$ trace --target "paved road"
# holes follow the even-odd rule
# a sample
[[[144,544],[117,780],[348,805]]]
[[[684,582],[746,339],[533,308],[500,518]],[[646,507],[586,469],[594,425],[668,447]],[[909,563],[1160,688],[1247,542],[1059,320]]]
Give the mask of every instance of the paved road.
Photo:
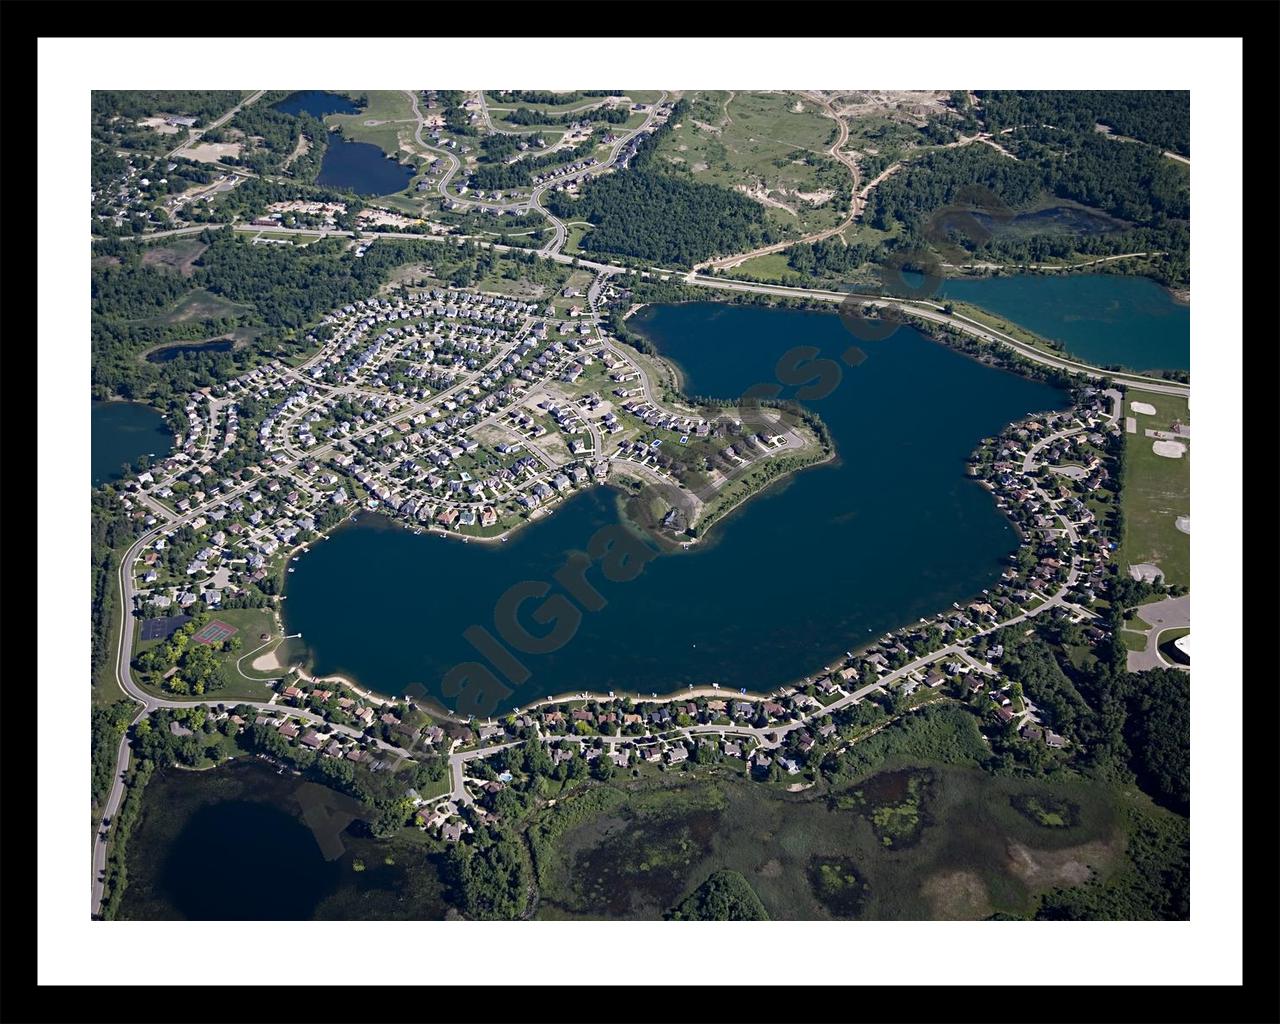
[[[848,140],[849,130],[847,122],[837,114],[830,101],[818,94],[804,93],[806,97],[822,106],[829,117],[836,121],[838,128],[837,138],[827,153],[848,169],[852,178],[851,196],[849,214],[843,221],[834,227],[797,238],[761,247],[747,252],[714,259],[695,265],[694,270],[712,267],[729,269],[758,256],[783,251],[796,245],[820,241],[842,232],[857,220],[865,205],[866,193],[860,192],[861,172],[855,158],[841,151]],[[726,119],[728,102],[725,103]]]
[[[1189,384],[1125,372],[1112,372],[1037,349],[994,328],[989,327],[960,314],[946,314],[942,305],[925,300],[888,299],[876,296],[819,289],[808,289],[777,285],[763,285],[704,276],[690,271],[681,279],[686,283],[702,287],[785,296],[805,297],[841,303],[854,294],[862,305],[871,305],[882,308],[892,307],[915,316],[951,326],[981,339],[1006,345],[1032,361],[1095,379],[1109,378],[1130,388],[1147,392],[1186,396],[1191,392]]]
[[[220,127],[237,114],[243,107],[253,104],[264,94],[265,90],[259,90],[236,105],[204,128],[194,128],[189,131],[185,141],[167,154],[170,159],[182,150],[198,144],[200,140],[207,131]]]
[[[1138,607],[1135,614],[1152,627],[1144,632],[1147,648],[1143,651],[1128,651],[1126,668],[1132,672],[1155,668],[1177,668],[1186,670],[1187,666],[1167,661],[1158,651],[1157,642],[1159,635],[1165,630],[1190,627],[1190,594],[1179,597],[1172,597]]]

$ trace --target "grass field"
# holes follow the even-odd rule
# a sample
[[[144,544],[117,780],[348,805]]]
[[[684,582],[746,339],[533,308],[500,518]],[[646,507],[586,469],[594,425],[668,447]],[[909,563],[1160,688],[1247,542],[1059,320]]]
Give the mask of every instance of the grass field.
[[[132,322],[146,324],[171,324],[206,319],[235,318],[250,312],[250,307],[234,302],[201,289],[193,289],[176,301],[170,309],[156,317],[148,318]]]
[[[734,277],[770,283],[780,283],[797,274],[789,265],[786,251],[756,257],[743,263],[731,272]]]
[[[765,204],[768,219],[788,234],[797,235],[838,225],[847,209],[851,180],[847,170],[827,154],[836,126],[815,104],[796,93],[740,93],[697,91],[689,93],[690,110],[662,141],[656,158],[693,175],[696,179],[732,188],[739,186],[768,192],[770,204]]]
[[[168,271],[172,271],[187,277],[191,276],[195,262],[209,246],[195,238],[177,238],[163,245],[157,246],[149,246],[142,252],[142,264]]]
[[[399,156],[402,152],[401,145],[412,141],[416,125],[409,96],[401,91],[371,91],[367,93],[369,103],[366,109],[356,114],[332,114],[323,119],[328,126],[340,126],[344,139],[375,144],[386,153]],[[384,122],[368,126],[367,121]]]
[[[1147,402],[1157,410],[1155,415],[1133,414],[1128,407],[1134,393],[1130,392],[1126,399],[1125,415],[1135,415],[1138,433],[1126,435],[1126,465],[1121,494],[1125,530],[1118,561],[1122,567],[1140,563],[1154,563],[1162,569],[1168,584],[1190,585],[1190,536],[1175,528],[1176,517],[1190,514],[1190,440],[1185,440],[1189,451],[1180,459],[1163,458],[1152,451],[1152,439],[1145,436],[1145,429],[1167,430],[1175,420],[1189,426],[1188,399],[1174,396],[1140,394],[1139,400]]]

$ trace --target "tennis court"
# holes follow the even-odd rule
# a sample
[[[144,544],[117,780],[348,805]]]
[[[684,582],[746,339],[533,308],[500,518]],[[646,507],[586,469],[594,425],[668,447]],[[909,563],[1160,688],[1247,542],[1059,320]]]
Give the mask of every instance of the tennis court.
[[[195,642],[207,644],[220,643],[238,631],[234,626],[216,620],[207,624],[192,637]]]

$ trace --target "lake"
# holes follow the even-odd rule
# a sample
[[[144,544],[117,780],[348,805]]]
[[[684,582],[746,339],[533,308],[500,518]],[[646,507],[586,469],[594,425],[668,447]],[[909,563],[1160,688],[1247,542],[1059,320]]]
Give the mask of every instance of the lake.
[[[304,113],[319,119],[331,114],[356,114],[362,109],[346,97],[326,91],[311,90],[295,92],[275,104],[273,108],[286,114],[296,116]]]
[[[1190,368],[1190,306],[1176,301],[1167,290],[1148,278],[1107,274],[1068,274],[1038,275],[1026,274],[987,278],[946,280],[940,296],[976,304],[1036,333],[1062,342],[1069,354],[1097,366],[1119,364],[1136,371]]]
[[[414,175],[414,169],[388,157],[381,148],[372,144],[344,140],[332,133],[328,139],[317,184],[351,191],[363,196],[382,196],[404,191]]]
[[[551,654],[520,655],[531,677],[501,703],[505,708],[577,689],[662,692],[713,682],[765,691],[800,676],[882,633],[970,597],[995,582],[1017,544],[1016,533],[980,485],[965,476],[966,460],[979,441],[1030,412],[1066,407],[1066,393],[980,364],[902,327],[889,341],[863,344],[869,355],[829,397],[812,403],[831,429],[840,461],[805,470],[721,520],[693,550],[653,558],[632,581],[609,582],[595,565],[585,575],[607,603],[585,614],[571,641]],[[374,516],[362,516],[301,556],[288,582],[284,611],[290,632],[300,631],[320,674],[343,672],[384,693],[441,696],[441,676],[457,663],[480,659],[461,633],[473,624],[494,631],[494,603],[517,581],[550,581],[572,552],[584,549],[595,531],[620,519],[615,492],[596,487],[575,497],[548,519],[520,529],[505,544],[483,545],[408,530]],[[754,383],[772,381],[778,356],[794,345],[809,345],[836,359],[853,340],[833,313],[694,303],[648,308],[632,322],[684,371],[686,393],[732,397]],[[539,603],[531,600],[522,614],[529,631],[541,636],[549,626],[530,620]]]
[[[140,456],[154,454],[157,459],[168,455],[172,448],[173,438],[160,413],[151,407],[139,403],[93,401],[91,412],[91,465],[93,486],[116,481],[122,478],[122,464],[133,465]]]
[[[358,822],[340,834],[341,856],[326,861],[317,840],[301,818],[300,787],[314,785],[254,758],[242,758],[212,770],[195,772],[174,768],[159,770],[147,785],[140,818],[129,841],[127,857],[128,884],[117,917],[122,920],[277,920],[442,919],[447,911],[436,860],[423,855],[421,846],[403,840],[385,841],[362,835]]]
[[[147,361],[154,363],[164,363],[169,362],[183,355],[211,352],[230,352],[233,348],[235,342],[231,339],[221,339],[188,345],[174,345],[162,347],[147,354]]]

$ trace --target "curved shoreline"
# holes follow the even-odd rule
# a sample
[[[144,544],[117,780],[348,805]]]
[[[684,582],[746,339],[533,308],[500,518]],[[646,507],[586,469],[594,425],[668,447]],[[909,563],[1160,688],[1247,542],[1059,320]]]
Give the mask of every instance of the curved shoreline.
[[[539,697],[529,704],[515,705],[503,712],[495,712],[488,717],[490,721],[535,708],[586,700],[604,701],[630,699],[635,702],[664,703],[696,696],[729,695],[746,696],[756,700],[776,699],[784,691],[805,685],[811,679],[834,670],[843,659],[837,655],[834,666],[822,666],[788,679],[767,691],[716,684],[710,681],[697,684],[685,684],[684,689],[674,689],[646,695],[637,691],[615,690],[612,695],[588,690],[571,691]],[[1013,374],[1028,380],[1037,380],[1026,365],[1016,361],[1017,353],[993,363],[985,362],[974,353],[958,348],[928,331],[907,323],[930,343],[941,345],[958,355],[972,359],[991,369]],[[752,500],[782,484],[789,484],[794,476],[803,471],[833,462],[839,464],[838,448],[832,442],[830,454],[786,473],[745,497],[725,512],[708,527],[707,541],[716,526]],[[290,666],[290,670],[297,669],[300,678],[315,682],[333,680],[372,701],[395,702],[396,698],[363,688],[355,681],[342,673],[329,673],[322,676],[311,675],[310,666]],[[946,613],[947,609],[940,609],[925,616],[899,623],[869,639],[861,639],[846,649],[845,657],[855,656],[901,630]],[[433,716],[461,723],[472,720],[460,716],[433,696],[418,698],[407,698]],[[1010,516],[1000,510],[993,500],[992,504],[1011,527],[1017,540],[1011,556],[1027,543],[1027,539]],[[659,353],[642,353],[671,367],[677,380],[684,380],[678,362]],[[1007,426],[1045,416],[1046,409],[1028,412]],[[679,399],[688,405],[695,407],[681,389]],[[976,600],[981,594],[982,590],[964,597],[964,601]],[[532,523],[527,521],[512,528],[504,536]],[[705,539],[700,538],[683,548],[687,549]],[[396,521],[388,519],[391,526],[405,526]],[[639,309],[655,304],[641,303]],[[684,301],[697,302],[706,300],[690,299]],[[605,486],[612,486],[611,480]],[[625,492],[618,497],[625,498]]]

